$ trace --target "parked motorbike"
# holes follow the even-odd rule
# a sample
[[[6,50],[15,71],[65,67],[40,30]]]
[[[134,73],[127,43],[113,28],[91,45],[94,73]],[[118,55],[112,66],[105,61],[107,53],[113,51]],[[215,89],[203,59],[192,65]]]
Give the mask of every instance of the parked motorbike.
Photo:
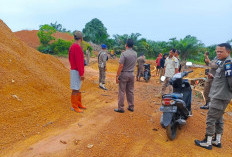
[[[189,116],[190,113],[191,115],[191,110],[192,90],[188,80],[183,78],[193,71],[186,72],[184,71],[185,72],[175,74],[170,80],[169,82],[173,87],[173,93],[168,94],[164,94],[162,97],[162,106],[160,107],[160,111],[163,112],[160,122],[162,126],[162,127],[166,128],[166,132],[168,137],[170,140],[174,140],[176,137],[176,129],[186,124],[186,121]]]
[[[144,64],[144,79],[147,83],[148,82],[151,76],[150,71],[150,64]]]

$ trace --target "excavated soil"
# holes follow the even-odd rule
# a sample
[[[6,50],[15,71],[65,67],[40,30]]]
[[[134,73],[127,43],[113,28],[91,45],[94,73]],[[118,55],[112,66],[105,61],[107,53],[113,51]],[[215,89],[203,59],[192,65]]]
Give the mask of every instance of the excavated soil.
[[[0,84],[0,99],[1,101],[0,106],[1,110],[0,121],[0,152],[4,152],[13,148],[15,143],[22,141],[34,135],[39,135],[49,129],[58,126],[57,121],[60,125],[67,126],[71,122],[75,122],[77,118],[82,117],[80,116],[73,119],[69,117],[75,114],[67,109],[70,105],[69,73],[69,71],[59,60],[52,56],[43,54],[28,46],[13,34],[9,28],[0,20],[0,77],[1,75]],[[91,84],[91,82],[85,81],[90,83],[88,83],[83,86],[83,90]]]
[[[215,148],[210,151],[195,146],[194,139],[202,139],[205,132],[205,123],[207,111],[199,109],[203,102],[194,92],[192,108],[193,110],[193,117],[188,118],[187,125],[178,130],[177,137],[174,141],[168,140],[165,129],[162,128],[159,123],[161,114],[159,110],[160,104],[160,99],[156,96],[160,91],[161,86],[157,77],[152,77],[148,84],[143,81],[135,83],[135,113],[127,111],[123,114],[113,112],[113,109],[117,107],[117,86],[114,81],[115,76],[115,72],[107,72],[106,86],[108,87],[108,91],[106,92],[97,88],[94,90],[85,89],[83,100],[88,109],[83,113],[81,118],[75,123],[72,123],[68,128],[60,127],[60,130],[54,129],[47,132],[45,138],[37,139],[31,138],[17,147],[17,151],[11,152],[10,155],[15,156],[52,156],[56,157],[61,156],[74,157],[79,156],[83,157],[90,156],[126,156],[174,156],[231,156],[232,136],[229,129],[232,127],[232,118],[226,112],[225,117],[225,129],[223,137],[223,149]],[[90,67],[96,63],[94,58],[89,67],[86,67],[86,79],[95,82],[97,87],[98,71]],[[64,58],[59,58],[68,69],[68,60]],[[111,64],[118,61],[110,60]],[[27,142],[31,143],[36,143],[28,145]],[[87,83],[85,81],[83,85]],[[94,100],[92,98],[94,94]]]
[[[37,49],[37,48],[40,44],[40,42],[38,36],[37,37],[38,30],[21,30],[23,31],[14,32],[14,34],[24,42],[28,44],[31,47],[35,49]],[[57,32],[52,35],[53,36],[57,39],[59,38],[65,40],[71,41],[73,40],[73,36],[67,33]]]
[[[106,81],[107,92],[98,88],[98,71],[95,58],[91,58],[91,64],[85,68],[85,80],[82,87],[83,104],[88,108],[81,115],[70,110],[69,67],[68,59],[64,58],[56,58],[52,56],[42,54],[35,50],[29,47],[12,33],[10,29],[0,20],[0,98],[1,102],[0,129],[0,156],[31,157],[31,156],[50,157],[74,157],[78,156],[82,157],[91,156],[101,157],[120,156],[142,156],[232,156],[232,136],[231,132],[232,122],[232,118],[229,112],[225,113],[225,123],[221,149],[213,147],[213,150],[209,151],[195,146],[194,139],[203,139],[205,131],[205,123],[207,111],[198,109],[203,103],[203,101],[196,92],[193,92],[193,100],[192,107],[194,115],[187,120],[187,124],[177,131],[177,138],[173,141],[168,140],[165,129],[162,128],[159,123],[161,114],[159,110],[160,104],[160,98],[157,96],[160,92],[161,86],[157,77],[152,77],[147,84],[143,81],[135,83],[135,112],[126,111],[124,114],[116,113],[112,110],[117,107],[117,98],[118,90],[115,81],[115,77],[118,64],[118,60],[109,60],[107,68]],[[128,104],[125,103],[125,110]],[[198,75],[195,71],[193,75]]]

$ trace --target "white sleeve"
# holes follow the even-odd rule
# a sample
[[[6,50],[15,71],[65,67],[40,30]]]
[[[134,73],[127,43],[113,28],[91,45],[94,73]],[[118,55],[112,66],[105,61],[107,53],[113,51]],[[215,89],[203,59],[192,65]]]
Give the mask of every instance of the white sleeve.
[[[175,68],[179,68],[179,60],[177,59],[175,59]]]

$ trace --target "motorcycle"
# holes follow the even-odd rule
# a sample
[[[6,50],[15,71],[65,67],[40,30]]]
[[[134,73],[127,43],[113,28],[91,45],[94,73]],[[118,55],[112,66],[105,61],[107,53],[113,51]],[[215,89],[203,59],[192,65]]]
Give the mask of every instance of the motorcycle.
[[[150,64],[144,64],[144,79],[147,83],[148,82],[151,76],[150,71]]]
[[[166,132],[168,137],[170,140],[174,140],[176,137],[176,130],[182,126],[186,124],[187,117],[188,118],[191,114],[191,108],[192,94],[192,90],[190,84],[188,80],[182,78],[194,71],[188,71],[190,72],[183,71],[185,72],[175,74],[171,79],[170,78],[169,84],[173,86],[173,93],[168,94],[164,94],[162,97],[162,106],[160,107],[160,111],[163,112],[160,122],[162,127],[166,128]]]

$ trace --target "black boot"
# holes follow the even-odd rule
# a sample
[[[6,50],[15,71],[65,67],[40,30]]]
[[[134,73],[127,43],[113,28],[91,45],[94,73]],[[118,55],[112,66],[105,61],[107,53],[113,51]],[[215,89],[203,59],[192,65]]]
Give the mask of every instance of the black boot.
[[[216,147],[221,148],[222,147],[221,142],[221,134],[215,134],[215,135],[212,141],[212,145]]]
[[[199,140],[195,140],[195,143],[196,145],[204,148],[210,150],[212,149],[212,136],[206,136],[204,140],[200,141]]]
[[[208,101],[205,105],[200,107],[200,109],[209,109],[209,105]]]

